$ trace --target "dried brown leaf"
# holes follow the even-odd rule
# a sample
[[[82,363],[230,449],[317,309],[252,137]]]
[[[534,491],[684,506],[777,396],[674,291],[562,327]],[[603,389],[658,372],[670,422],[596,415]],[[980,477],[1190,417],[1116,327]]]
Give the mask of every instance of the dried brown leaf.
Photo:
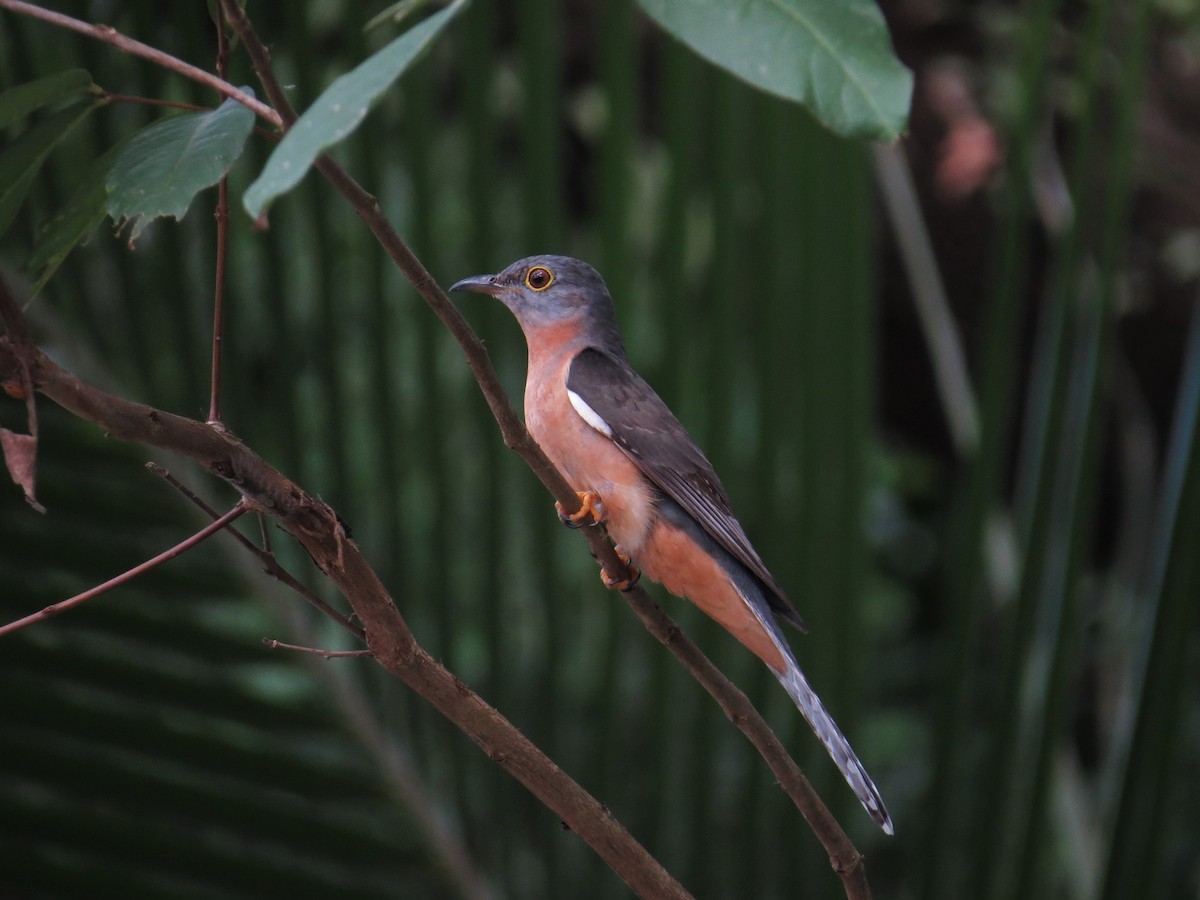
[[[3,451],[6,466],[12,479],[24,492],[27,502],[36,510],[42,513],[46,512],[45,508],[37,501],[34,490],[36,473],[37,438],[31,435],[16,433],[0,427],[0,447]]]

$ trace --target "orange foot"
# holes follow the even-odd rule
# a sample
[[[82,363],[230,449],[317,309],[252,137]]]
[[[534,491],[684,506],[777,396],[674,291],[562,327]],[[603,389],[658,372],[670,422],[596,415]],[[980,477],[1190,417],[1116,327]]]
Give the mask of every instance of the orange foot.
[[[606,515],[602,499],[598,493],[591,491],[577,492],[581,505],[580,509],[572,514],[565,514],[561,504],[556,501],[555,507],[561,521],[570,528],[599,525],[605,521]]]
[[[620,547],[616,545],[615,550],[622,561],[628,566],[630,573],[629,578],[615,578],[602,566],[600,573],[601,580],[607,588],[623,592],[627,592],[637,585],[641,576],[641,572],[631,562],[629,557],[622,551]]]

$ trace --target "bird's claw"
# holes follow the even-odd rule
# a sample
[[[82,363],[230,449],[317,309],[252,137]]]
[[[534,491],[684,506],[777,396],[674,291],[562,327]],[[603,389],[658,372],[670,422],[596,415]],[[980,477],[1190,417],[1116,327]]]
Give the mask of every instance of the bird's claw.
[[[619,558],[624,562],[628,569],[630,574],[628,578],[618,578],[613,576],[602,565],[600,573],[600,577],[606,588],[623,592],[627,592],[637,585],[641,576],[640,570],[632,564],[629,556],[622,552],[618,545],[615,549]]]
[[[594,526],[603,523],[606,518],[606,513],[602,499],[598,493],[591,491],[577,492],[581,506],[575,513],[567,514],[560,503],[556,501],[555,507],[560,520],[568,527],[576,529],[587,526]]]

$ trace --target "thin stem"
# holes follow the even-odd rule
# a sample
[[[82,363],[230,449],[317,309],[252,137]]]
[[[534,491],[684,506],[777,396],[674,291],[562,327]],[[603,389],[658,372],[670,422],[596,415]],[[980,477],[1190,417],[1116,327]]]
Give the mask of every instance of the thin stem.
[[[220,404],[221,370],[221,357],[226,276],[226,260],[228,240],[228,184],[227,177],[221,177],[218,186],[218,199],[215,214],[217,226],[212,351],[210,399],[210,406],[207,420],[209,424],[222,424]]]
[[[275,110],[220,78],[153,47],[123,35],[111,26],[90,23],[19,0],[0,0],[0,8],[41,20],[108,43],[120,50],[146,59],[169,70],[212,88],[224,96],[235,99],[277,128],[283,123]]]
[[[126,583],[190,549],[222,529],[246,512],[248,508],[242,499],[233,508],[198,532],[170,549],[95,587],[68,599],[48,606],[35,613],[0,627],[0,636],[14,632],[40,621],[55,616]]]
[[[273,639],[263,638],[263,644],[272,649],[283,649],[315,655],[319,656],[327,660],[336,658],[372,656],[370,649],[335,651],[292,644],[283,642]]]
[[[365,641],[365,631],[328,604],[284,569],[270,550],[265,526],[262,530],[266,549],[257,547],[239,532],[230,528],[230,532],[241,545],[260,560],[268,574],[298,594],[320,612],[361,641]],[[202,499],[177,479],[164,467],[156,463],[147,463],[147,469],[160,477],[208,515],[215,519],[219,514]]]
[[[222,420],[220,405],[221,359],[228,237],[228,176],[223,176],[218,183],[218,199],[215,213],[216,225],[216,249],[210,400],[208,419],[209,424],[221,424]],[[221,7],[218,3],[215,8],[215,17],[217,36],[216,68],[218,77],[224,80],[226,75],[228,46]]]
[[[264,553],[273,558],[274,556],[271,544],[269,531],[268,530],[266,517],[260,513],[258,517],[260,529],[260,535],[262,542],[261,548]]]

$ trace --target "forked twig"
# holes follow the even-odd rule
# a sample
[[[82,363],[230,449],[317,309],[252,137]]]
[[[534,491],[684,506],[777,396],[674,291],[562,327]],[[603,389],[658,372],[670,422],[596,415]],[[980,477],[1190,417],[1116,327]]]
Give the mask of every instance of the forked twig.
[[[273,639],[263,638],[263,644],[272,649],[282,649],[316,655],[328,660],[335,658],[371,656],[371,651],[367,649],[336,651],[319,648],[307,647],[283,642]]]
[[[231,529],[233,535],[237,541],[263,564],[268,574],[298,594],[320,612],[361,641],[365,641],[365,631],[323,600],[288,572],[269,549],[259,548],[241,533]],[[201,498],[178,480],[164,466],[151,462],[146,465],[148,470],[159,476],[214,520],[219,514]],[[263,532],[265,541],[266,531],[264,527]]]

